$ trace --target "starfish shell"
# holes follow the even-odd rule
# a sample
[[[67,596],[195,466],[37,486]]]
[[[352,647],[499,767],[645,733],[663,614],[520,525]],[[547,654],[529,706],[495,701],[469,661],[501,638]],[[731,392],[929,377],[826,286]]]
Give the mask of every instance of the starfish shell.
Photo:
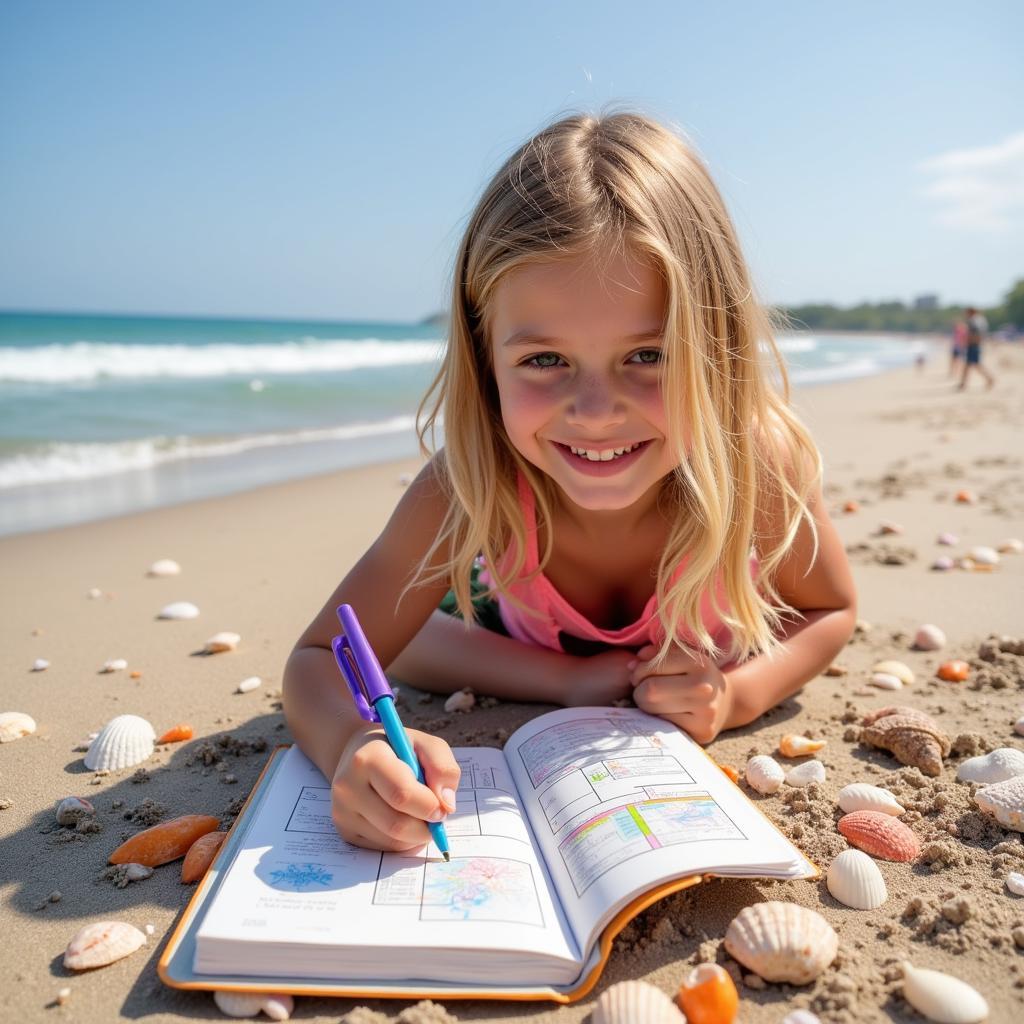
[[[942,769],[942,758],[950,753],[951,740],[928,715],[915,709],[896,706],[880,709],[866,716],[860,738],[861,742],[888,750],[903,764],[917,767],[928,776],[938,776]]]

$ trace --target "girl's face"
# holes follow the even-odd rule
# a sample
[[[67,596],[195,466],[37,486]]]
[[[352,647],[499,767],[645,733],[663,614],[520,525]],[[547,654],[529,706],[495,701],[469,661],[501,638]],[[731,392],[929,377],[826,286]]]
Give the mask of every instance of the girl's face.
[[[659,378],[666,289],[655,267],[626,251],[597,263],[585,257],[520,268],[509,273],[496,287],[489,316],[491,353],[504,425],[511,441],[523,457],[554,480],[564,495],[579,508],[593,511],[628,509],[657,486],[676,464],[669,445]]]

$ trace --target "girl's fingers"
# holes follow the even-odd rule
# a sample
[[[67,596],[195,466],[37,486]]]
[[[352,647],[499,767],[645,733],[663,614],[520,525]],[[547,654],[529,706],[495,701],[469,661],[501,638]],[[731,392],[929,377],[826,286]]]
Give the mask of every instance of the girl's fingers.
[[[447,813],[454,812],[456,808],[456,797],[461,771],[450,747],[443,739],[416,731],[413,735],[413,742],[416,753],[423,771],[426,784],[435,795],[443,810]]]
[[[406,843],[427,842],[429,835],[426,824],[428,820],[441,820],[444,812],[436,795],[428,788],[417,780],[412,771],[405,763],[389,752],[390,756],[376,759],[369,767],[366,777],[367,789],[357,811],[376,829],[395,840]]]
[[[650,676],[667,675],[681,675],[703,667],[703,661],[682,647],[675,647],[660,665],[653,666],[649,659],[653,657],[656,652],[653,647],[646,647],[637,652],[639,661],[631,670],[631,681],[634,686],[639,682]],[[644,656],[644,651],[650,651],[649,655]]]

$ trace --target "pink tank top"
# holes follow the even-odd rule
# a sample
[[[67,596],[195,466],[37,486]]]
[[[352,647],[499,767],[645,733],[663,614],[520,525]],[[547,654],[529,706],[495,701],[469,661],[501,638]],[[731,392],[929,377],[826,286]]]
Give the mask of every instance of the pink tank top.
[[[657,596],[652,594],[637,622],[619,629],[603,629],[593,624],[571,605],[541,572],[531,579],[524,578],[538,568],[539,560],[534,493],[525,478],[520,475],[518,482],[519,501],[526,530],[526,557],[520,576],[510,587],[512,593],[526,607],[519,607],[500,594],[497,598],[502,620],[510,635],[521,642],[563,651],[560,632],[583,640],[637,649],[649,643],[659,643],[663,634],[657,611]],[[701,606],[701,615],[706,628],[724,652],[722,661],[727,660],[732,635],[713,610],[710,599],[705,596]],[[684,627],[678,632],[682,644],[696,648],[696,639],[690,630]],[[720,578],[716,582],[716,597],[725,608],[724,586]],[[485,568],[479,576],[486,585],[492,582]],[[758,561],[752,552],[751,571],[756,576]],[[685,558],[673,575],[674,581],[685,568]],[[510,553],[503,557],[511,563]]]

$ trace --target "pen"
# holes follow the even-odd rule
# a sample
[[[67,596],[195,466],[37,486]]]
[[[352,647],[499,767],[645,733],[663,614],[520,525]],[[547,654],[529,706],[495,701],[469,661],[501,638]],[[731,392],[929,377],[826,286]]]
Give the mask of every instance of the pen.
[[[359,623],[354,610],[349,604],[343,604],[336,610],[342,629],[342,635],[332,639],[332,647],[338,665],[346,681],[360,716],[365,720],[382,724],[389,742],[396,755],[411,769],[419,782],[425,783],[424,774],[395,707],[394,693]],[[427,822],[432,839],[446,861],[450,861],[449,844],[443,823]]]

